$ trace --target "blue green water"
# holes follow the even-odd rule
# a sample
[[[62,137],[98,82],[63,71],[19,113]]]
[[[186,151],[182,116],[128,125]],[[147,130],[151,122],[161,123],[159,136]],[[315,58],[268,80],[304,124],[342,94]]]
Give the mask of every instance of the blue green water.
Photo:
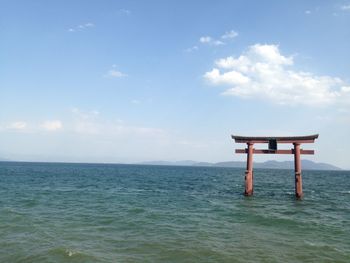
[[[243,169],[223,168],[79,164],[18,163],[1,162],[0,167],[0,262],[350,262],[350,171],[303,171],[304,200],[295,201],[293,172],[288,170],[254,170],[254,197],[243,197],[244,183]]]

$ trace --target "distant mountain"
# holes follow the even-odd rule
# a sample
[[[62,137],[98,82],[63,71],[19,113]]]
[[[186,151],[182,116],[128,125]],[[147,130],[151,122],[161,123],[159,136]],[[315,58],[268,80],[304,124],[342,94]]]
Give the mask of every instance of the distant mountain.
[[[182,161],[173,161],[175,162],[169,161],[155,161],[143,162],[139,164],[150,165],[166,165],[183,166],[194,166],[198,163],[197,162],[189,160],[184,160]]]
[[[183,161],[177,161],[173,162],[169,161],[158,161],[144,162],[139,164],[150,165],[161,165],[184,166],[194,166],[215,167],[225,167],[246,168],[246,162],[238,161],[219,162],[215,163],[203,162],[197,162],[189,160]],[[254,162],[253,166],[255,168],[278,169],[294,169],[294,161],[278,161],[270,160],[272,161],[258,162]],[[335,166],[330,164],[324,163],[319,163],[308,160],[302,160],[302,169],[307,170],[341,170],[341,168]]]
[[[267,162],[259,163],[254,163],[255,167],[260,168],[281,169],[294,169],[294,162],[292,161],[265,161]],[[308,160],[302,160],[302,169],[309,170],[341,170],[341,168],[335,166],[330,164],[324,163],[319,163]]]

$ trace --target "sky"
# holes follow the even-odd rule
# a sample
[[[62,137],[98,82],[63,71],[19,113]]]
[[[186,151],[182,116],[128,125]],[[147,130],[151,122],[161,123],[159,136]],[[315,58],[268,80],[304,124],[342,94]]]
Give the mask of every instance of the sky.
[[[245,160],[246,156],[233,153],[234,149],[246,147],[233,142],[231,135],[278,136],[320,134],[315,144],[303,144],[302,149],[315,149],[315,155],[301,157],[318,162],[326,162],[350,170],[350,48],[350,1],[223,1],[91,1],[38,1],[0,0],[0,159],[35,161],[136,163],[145,161],[164,160],[174,161],[187,160],[215,162]],[[276,160],[294,160],[292,155],[254,155],[255,161]],[[291,148],[293,145],[284,145],[280,148]],[[256,145],[255,148],[263,148],[267,145]]]

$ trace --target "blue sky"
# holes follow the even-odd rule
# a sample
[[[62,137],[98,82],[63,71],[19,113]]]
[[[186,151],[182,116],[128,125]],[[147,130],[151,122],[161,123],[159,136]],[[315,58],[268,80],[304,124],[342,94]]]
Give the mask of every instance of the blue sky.
[[[14,160],[92,162],[134,162],[156,160],[182,160],[211,161],[244,160],[245,156],[234,155],[233,150],[244,145],[235,145],[230,134],[255,135],[302,135],[319,133],[320,137],[314,145],[305,145],[304,149],[316,149],[316,155],[305,158],[334,164],[350,170],[350,158],[348,154],[350,127],[350,1],[8,1],[0,0],[0,157]],[[292,156],[256,156],[257,162],[275,158],[279,160],[292,160]]]

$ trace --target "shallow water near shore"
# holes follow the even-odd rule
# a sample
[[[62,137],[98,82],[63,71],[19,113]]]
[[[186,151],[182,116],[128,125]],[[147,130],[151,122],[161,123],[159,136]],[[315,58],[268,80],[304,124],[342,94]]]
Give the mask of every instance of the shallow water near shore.
[[[258,262],[350,262],[350,171],[303,171],[304,198],[300,202],[294,199],[294,171],[257,169],[254,173],[254,196],[247,198],[242,195],[244,188],[244,169],[229,168],[154,166],[97,164],[31,163],[0,162],[0,262]]]

